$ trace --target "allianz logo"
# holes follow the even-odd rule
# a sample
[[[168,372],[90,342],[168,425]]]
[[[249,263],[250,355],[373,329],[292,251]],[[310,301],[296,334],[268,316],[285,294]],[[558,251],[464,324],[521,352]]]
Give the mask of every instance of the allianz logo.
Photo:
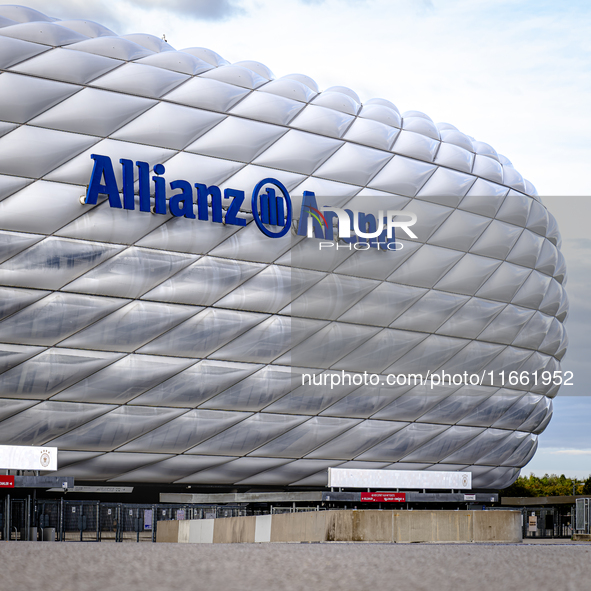
[[[293,214],[291,198],[285,186],[275,178],[264,178],[254,187],[251,198],[251,209],[254,221],[260,231],[271,239],[285,236],[291,228],[294,234],[320,240],[319,250],[335,247],[362,250],[373,248],[391,251],[400,250],[404,245],[395,239],[396,228],[401,229],[409,239],[418,239],[410,228],[417,220],[415,213],[395,210],[379,211],[377,215],[329,206],[318,206],[315,194],[309,191],[304,192],[298,221],[292,225]],[[111,208],[136,210],[135,174],[137,170],[139,212],[165,215],[169,213],[173,216],[238,226],[246,226],[247,220],[239,215],[246,196],[243,190],[227,188],[222,191],[218,186],[190,182],[180,179],[169,182],[163,176],[166,171],[163,164],[155,164],[150,178],[150,165],[146,162],[120,159],[122,186],[120,191],[111,158],[105,155],[91,154],[94,164],[86,194],[81,197],[81,204],[96,205],[101,195],[107,196]]]

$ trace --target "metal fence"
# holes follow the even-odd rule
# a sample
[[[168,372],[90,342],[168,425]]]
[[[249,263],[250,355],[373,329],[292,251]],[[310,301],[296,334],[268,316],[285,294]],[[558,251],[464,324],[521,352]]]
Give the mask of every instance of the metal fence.
[[[236,505],[224,506],[214,505],[113,503],[94,501],[55,499],[34,500],[29,496],[24,499],[13,499],[8,494],[0,505],[0,531],[2,540],[23,541],[27,540],[104,542],[155,542],[158,523],[170,520],[203,519],[251,515],[263,512]]]
[[[11,499],[8,496],[5,505],[5,510],[3,516],[3,540],[30,540],[30,498],[24,499]],[[5,519],[4,516],[8,512],[12,517],[12,519]]]
[[[573,517],[570,505],[562,508],[550,507],[530,507],[522,509],[523,539],[547,538],[570,538],[573,533]]]
[[[575,525],[577,533],[586,534],[591,533],[590,522],[590,508],[591,498],[577,498],[575,508],[576,516],[576,521]]]

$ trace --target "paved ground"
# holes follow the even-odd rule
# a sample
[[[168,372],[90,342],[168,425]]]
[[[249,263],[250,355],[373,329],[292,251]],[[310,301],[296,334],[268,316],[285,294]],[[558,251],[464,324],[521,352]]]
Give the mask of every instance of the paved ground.
[[[0,590],[15,591],[145,591],[149,590],[178,591],[265,591],[269,590],[294,591],[388,591],[392,590],[431,591],[580,591],[591,590],[591,544],[533,544],[511,545],[437,544],[242,544],[224,545],[127,543],[123,544],[0,542]]]

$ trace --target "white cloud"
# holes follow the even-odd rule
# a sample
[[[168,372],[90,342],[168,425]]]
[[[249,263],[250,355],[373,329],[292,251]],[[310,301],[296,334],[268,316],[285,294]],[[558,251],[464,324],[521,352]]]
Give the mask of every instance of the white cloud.
[[[223,21],[197,21],[193,12],[180,14],[164,5],[145,11],[152,0],[141,9],[131,2],[121,3],[121,33],[148,32],[160,36],[164,33],[174,47],[204,46],[213,49],[231,61],[254,59],[265,63],[279,76],[296,71],[312,76],[322,88],[337,84],[351,87],[365,100],[378,95],[391,100],[403,110],[420,109],[435,119],[451,122],[463,131],[490,144],[513,161],[517,169],[536,185],[541,194],[591,194],[591,181],[584,171],[591,157],[591,120],[587,114],[591,98],[591,27],[586,6],[578,9],[509,0],[494,3],[457,0],[429,5],[406,0],[354,2],[331,0],[321,2],[245,0],[239,4],[243,12]]]
[[[591,195],[591,177],[585,172],[591,159],[591,119],[587,116],[591,99],[591,7],[582,2],[561,5],[545,2],[502,0],[492,3],[481,0],[450,0],[446,2],[399,0],[323,0],[285,0],[276,3],[269,0],[173,0],[167,4],[151,0],[123,0],[115,5],[102,0],[54,0],[49,7],[43,0],[28,0],[31,6],[60,18],[87,18],[101,22],[121,34],[143,32],[166,37],[174,47],[206,46],[233,62],[250,58],[264,63],[280,76],[296,71],[312,76],[322,88],[341,84],[355,89],[364,101],[377,95],[391,100],[403,110],[422,110],[436,120],[447,121],[506,155],[543,195]]]
[[[225,21],[229,19],[244,15],[247,12],[240,6],[240,2],[229,0],[168,0],[165,6],[167,11],[173,13],[177,14],[182,18],[193,18],[197,20],[212,21]],[[160,0],[127,0],[131,5],[136,7],[141,10],[149,8],[154,9],[163,7]]]

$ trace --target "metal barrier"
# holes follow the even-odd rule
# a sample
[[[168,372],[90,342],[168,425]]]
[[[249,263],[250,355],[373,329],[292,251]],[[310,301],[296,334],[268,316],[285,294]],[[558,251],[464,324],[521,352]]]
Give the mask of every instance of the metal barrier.
[[[322,507],[318,505],[313,506],[293,506],[289,507],[283,506],[279,506],[271,507],[271,514],[299,513],[304,512],[315,512],[329,510],[329,507]],[[340,508],[334,508],[330,510],[340,510]]]
[[[6,495],[1,510],[1,524],[2,540],[25,541],[36,540],[37,533],[31,520],[31,496],[19,499],[13,499],[10,495]]]
[[[570,505],[560,509],[554,507],[527,507],[522,510],[523,539],[547,538],[570,538],[573,533],[572,525],[573,523],[573,517]]]
[[[53,500],[40,500],[35,504],[36,519],[34,519],[39,529],[40,539],[44,541],[55,541],[60,531],[60,524],[62,512],[61,509],[61,501]]]
[[[115,503],[101,503],[99,509],[99,537],[101,541],[111,541],[118,542],[120,537],[120,531],[119,529],[121,521],[120,512],[120,505]]]
[[[155,505],[121,505],[119,508],[119,516],[118,525],[119,539],[115,541],[155,541],[156,529],[154,526]]]
[[[25,499],[13,499],[7,494],[3,502],[0,502],[0,531],[3,540],[109,542],[155,542],[158,523],[163,521],[193,519],[210,519],[220,517],[245,516],[262,512],[247,510],[241,506],[112,503],[95,501],[55,499],[32,500],[30,496]]]
[[[62,518],[60,532],[60,541],[100,541],[100,524],[99,513],[100,503],[97,501],[63,501]]]
[[[587,534],[591,534],[590,521],[590,508],[591,498],[576,498],[575,513],[576,517],[575,524],[576,533]]]
[[[12,540],[17,540],[28,541],[30,538],[30,521],[28,517],[29,512],[28,508],[30,501],[29,499],[12,499],[9,501],[10,505],[10,519],[8,523],[9,529],[7,539]]]

